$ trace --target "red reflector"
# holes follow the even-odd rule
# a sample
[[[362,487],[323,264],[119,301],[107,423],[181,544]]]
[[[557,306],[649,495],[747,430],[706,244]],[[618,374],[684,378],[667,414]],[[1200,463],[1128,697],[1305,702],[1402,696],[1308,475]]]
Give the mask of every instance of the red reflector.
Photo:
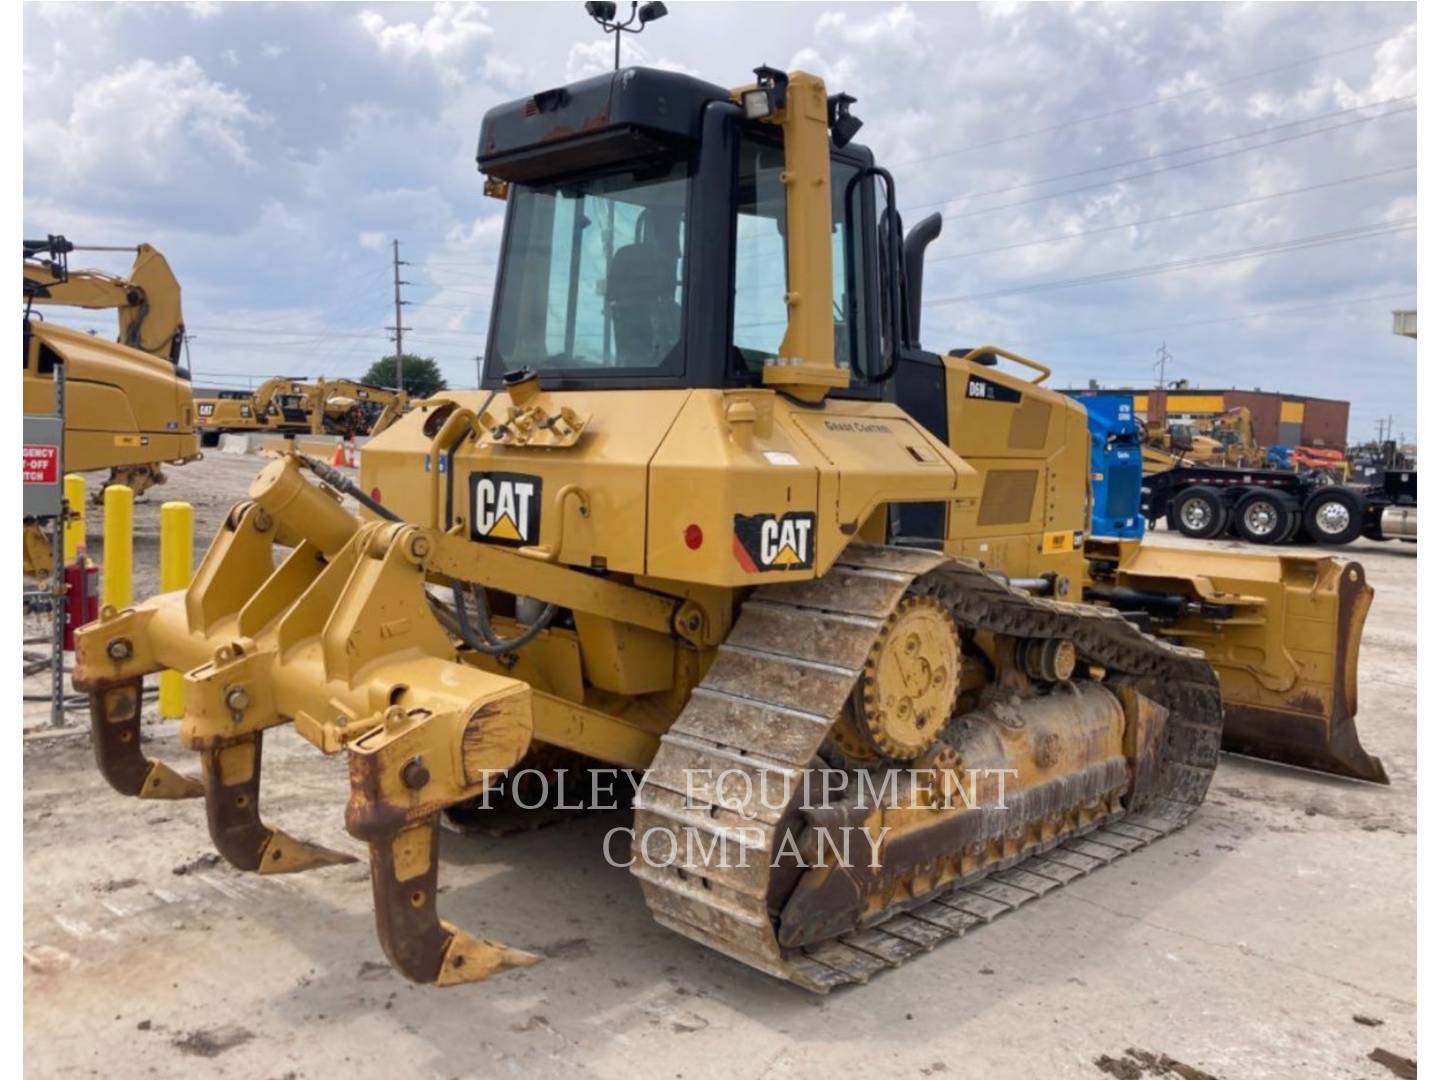
[[[693,550],[700,548],[703,543],[703,532],[698,524],[689,524],[684,531],[684,541],[689,549]]]
[[[381,491],[378,487],[373,487],[370,493],[370,498],[377,503],[382,502]]]

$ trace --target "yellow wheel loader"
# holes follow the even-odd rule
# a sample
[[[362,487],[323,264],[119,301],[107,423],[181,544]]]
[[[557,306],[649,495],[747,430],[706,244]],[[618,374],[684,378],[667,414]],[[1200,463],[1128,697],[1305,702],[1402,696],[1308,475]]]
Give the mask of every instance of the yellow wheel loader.
[[[147,243],[132,249],[78,248],[60,235],[24,243],[24,336],[23,402],[26,415],[54,414],[56,365],[63,364],[66,375],[65,466],[68,472],[110,471],[108,482],[126,484],[139,493],[164,480],[161,463],[182,464],[199,458],[189,373],[181,363],[184,333],[179,286],[164,257]],[[119,333],[114,343],[46,320],[34,309],[50,306],[116,310]],[[135,250],[137,259],[126,277],[68,267],[68,256],[76,250]],[[26,524],[26,571],[49,574],[48,546],[39,540],[37,526]],[[103,484],[94,492],[98,502]]]
[[[226,519],[189,587],[103,616],[78,634],[76,682],[89,692],[97,762],[117,791],[142,798],[204,797],[212,839],[235,867],[276,874],[350,858],[295,840],[260,817],[261,739],[282,723],[349,764],[348,832],[368,846],[380,944],[395,966],[418,983],[467,983],[536,958],[454,927],[437,913],[437,829],[443,817],[502,822],[519,806],[506,783],[568,763],[640,774],[627,862],[656,920],[689,938],[814,992],[860,981],[1034,900],[1181,827],[1203,801],[1222,746],[1378,781],[1385,772],[1360,746],[1354,728],[1356,654],[1371,592],[1358,565],[1329,557],[1238,555],[1090,542],[1084,407],[1046,388],[1044,366],[990,345],[937,354],[919,346],[924,246],[940,231],[934,216],[902,238],[892,179],[853,138],[860,120],[813,75],[765,69],[733,91],[678,73],[630,68],[498,106],[484,117],[478,155],[487,191],[508,201],[482,390],[428,398],[367,446],[359,483],[295,453],[270,462]],[[199,781],[146,757],[141,746],[141,679],[166,667],[186,672],[181,741],[200,755]]]

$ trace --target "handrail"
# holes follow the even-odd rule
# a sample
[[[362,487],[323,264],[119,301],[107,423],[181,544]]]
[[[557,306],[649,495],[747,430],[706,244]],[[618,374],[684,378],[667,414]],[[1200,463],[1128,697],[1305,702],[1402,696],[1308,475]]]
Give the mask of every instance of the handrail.
[[[1031,380],[1032,384],[1039,385],[1049,378],[1052,372],[1049,367],[1021,355],[993,345],[984,345],[973,349],[958,359],[962,362],[971,361],[980,355],[992,354],[1000,356],[1039,372],[1038,376]]]
[[[442,459],[452,447],[473,431],[477,418],[476,413],[467,408],[457,405],[456,409],[448,416],[432,440],[428,451],[430,471],[429,510],[429,521],[434,527],[443,529],[447,526],[442,520],[442,509],[440,496],[442,467]],[[448,479],[448,466],[444,471]]]

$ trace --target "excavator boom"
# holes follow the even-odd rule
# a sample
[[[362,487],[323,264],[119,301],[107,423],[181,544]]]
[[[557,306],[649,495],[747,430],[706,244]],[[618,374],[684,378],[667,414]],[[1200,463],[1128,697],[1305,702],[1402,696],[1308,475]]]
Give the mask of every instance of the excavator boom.
[[[117,311],[119,343],[178,364],[181,360],[185,332],[179,283],[164,256],[148,243],[129,248],[86,247],[73,245],[62,236],[52,236],[43,241],[24,241],[24,298],[27,304],[39,306],[53,305],[91,309],[113,309]],[[135,251],[135,262],[127,275],[119,276],[95,270],[69,268],[68,257],[73,251]]]

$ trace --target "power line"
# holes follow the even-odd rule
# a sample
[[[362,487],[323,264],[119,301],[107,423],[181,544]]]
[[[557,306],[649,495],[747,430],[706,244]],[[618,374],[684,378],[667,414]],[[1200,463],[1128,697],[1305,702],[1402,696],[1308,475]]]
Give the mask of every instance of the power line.
[[[1305,305],[1256,311],[1236,316],[1191,321],[1097,333],[1029,340],[1030,345],[1052,344],[1070,341],[1098,339],[1143,334],[1170,333],[1186,328],[1206,326],[1348,306],[1364,303],[1390,302],[1414,296],[1415,289],[1404,292],[1345,299]]]
[[[294,337],[335,338],[351,338],[372,340],[386,336],[382,329],[371,333],[353,333],[311,329],[283,328],[232,327],[220,326],[193,326],[189,328],[200,333],[231,333],[247,335],[258,334],[282,335]]]
[[[1281,192],[1277,192],[1222,204],[1183,211],[1172,214],[1127,222],[1044,238],[994,247],[927,258],[927,264],[1047,244],[1124,229],[1166,222],[1197,215],[1225,210],[1395,174],[1417,169],[1415,162],[1405,165],[1351,177],[1343,178]]]
[[[442,286],[430,286],[445,292],[458,293],[464,295],[471,295],[479,297],[488,298],[493,295],[493,290],[481,290],[473,289],[457,286],[444,285]]]
[[[426,272],[436,277],[457,276],[462,278],[479,279],[481,284],[490,285],[494,284],[493,276],[489,276],[473,267],[465,269],[453,268],[430,263],[424,263],[421,268]]]
[[[1243,147],[1185,162],[1176,163],[1151,170],[1080,186],[1016,201],[943,216],[945,220],[956,220],[1038,203],[1080,192],[1108,187],[1138,179],[1221,160],[1273,146],[1393,116],[1417,111],[1413,105],[1383,113],[1359,118],[1305,132],[1297,133],[1247,147]]]
[[[1251,131],[1141,157],[1042,178],[991,190],[965,193],[930,202],[913,204],[900,208],[905,211],[940,205],[955,201],[1006,193],[1055,181],[1085,176],[1200,150],[1276,131],[1288,129],[1369,109],[1415,100],[1416,95],[1405,95],[1288,122],[1255,129]]]
[[[921,302],[926,306],[978,301],[1013,295],[1086,285],[1107,283],[1248,259],[1406,231],[1415,227],[1416,217],[1394,222],[1379,222],[1343,230],[1230,252],[1195,257],[1067,279],[1036,283],[977,294],[940,298]]]
[[[1401,38],[1414,35],[1410,30],[1386,38],[1362,43],[1342,49],[1303,58],[1286,64],[1173,94],[1083,117],[1076,118],[1051,125],[931,154],[894,165],[897,169],[946,157],[1033,137],[1171,102],[1196,95],[1210,93],[1241,83],[1353,52],[1376,47]]]

